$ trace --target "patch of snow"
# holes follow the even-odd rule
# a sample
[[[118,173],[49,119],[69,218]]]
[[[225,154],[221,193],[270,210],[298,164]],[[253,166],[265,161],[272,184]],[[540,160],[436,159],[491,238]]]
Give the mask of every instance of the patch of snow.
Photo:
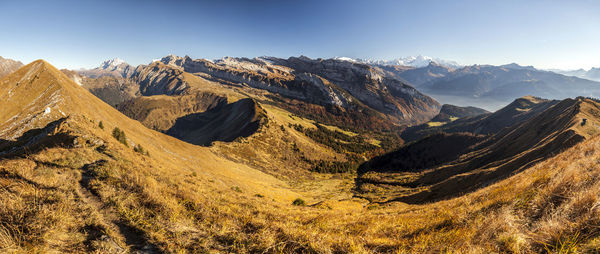
[[[101,68],[104,69],[106,69],[110,67],[116,67],[123,64],[127,64],[125,61],[119,58],[113,58],[115,59],[105,61],[101,64]]]
[[[46,107],[45,112],[44,110],[44,115],[50,114],[51,112],[51,108],[50,107]]]
[[[81,77],[80,77],[77,75],[76,74],[73,78],[73,81],[79,85],[80,86],[84,85],[81,83]]]
[[[354,62],[358,62],[357,60],[352,58],[346,57],[335,57],[332,59],[344,61]]]
[[[397,65],[417,67],[424,67],[428,65],[432,62],[451,67],[461,67],[461,65],[454,61],[440,59],[426,56],[419,55],[417,56],[413,56],[405,57],[389,60],[362,59],[354,59],[346,57],[336,57],[333,59],[342,60],[369,64],[376,65],[382,65],[386,66],[393,65]]]

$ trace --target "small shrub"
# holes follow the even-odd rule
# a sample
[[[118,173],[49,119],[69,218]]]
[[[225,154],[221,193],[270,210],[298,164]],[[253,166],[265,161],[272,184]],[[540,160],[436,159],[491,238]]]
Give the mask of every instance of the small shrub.
[[[373,210],[378,209],[381,207],[377,204],[372,204],[374,205],[370,205],[365,208],[368,210]]]
[[[255,194],[255,197],[264,198],[264,195],[260,194]]]
[[[117,127],[116,126],[113,130],[112,134],[114,138],[118,140],[118,141],[126,146],[128,146],[128,144],[126,140],[126,136],[124,132],[125,131],[123,131]]]
[[[231,187],[232,190],[240,193],[242,192],[241,188],[238,187],[238,186],[235,186]]]
[[[147,151],[139,144],[138,144],[134,146],[134,151],[144,155],[149,155],[148,151]]]
[[[305,206],[306,204],[304,200],[300,198],[295,199],[292,203],[292,205],[299,206]]]
[[[104,129],[104,125],[102,121],[100,121],[98,126],[100,129]]]

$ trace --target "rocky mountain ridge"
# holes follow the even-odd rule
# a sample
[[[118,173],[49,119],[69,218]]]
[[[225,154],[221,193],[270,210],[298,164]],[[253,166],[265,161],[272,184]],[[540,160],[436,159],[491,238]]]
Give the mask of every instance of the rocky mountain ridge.
[[[0,78],[9,74],[15,71],[24,65],[20,61],[4,58],[0,56]]]
[[[113,59],[104,61],[100,66],[93,69],[86,70],[82,70],[78,71],[79,74],[90,78],[97,78],[106,76],[127,78],[131,76],[135,71],[135,67],[130,65],[123,60],[118,58]]]
[[[245,58],[225,58],[215,61],[170,55],[148,65],[139,65],[134,71],[122,74],[140,85],[140,94],[145,95],[157,95],[161,94],[172,95],[182,94],[193,88],[189,83],[200,82],[209,82],[256,91],[252,93],[267,93],[259,96],[274,96],[288,103],[281,103],[298,113],[314,111],[321,120],[351,125],[350,121],[361,121],[360,125],[388,129],[395,125],[410,125],[427,121],[438,113],[440,105],[434,100],[399,80],[385,76],[382,70],[369,65],[331,59],[311,59],[303,57],[284,59],[269,57],[249,59]],[[107,62],[108,67],[116,65]],[[125,64],[117,62],[119,67]],[[80,72],[81,76],[89,73]],[[189,81],[192,79],[205,81]]]

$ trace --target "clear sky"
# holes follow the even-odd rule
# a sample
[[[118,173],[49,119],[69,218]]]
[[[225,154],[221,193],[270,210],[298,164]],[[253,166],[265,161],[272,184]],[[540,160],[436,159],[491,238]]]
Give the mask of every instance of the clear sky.
[[[59,68],[97,67],[103,60],[118,57],[136,65],[170,54],[212,59],[228,56],[253,57],[267,55],[281,57],[304,55],[312,58],[342,56],[372,59],[388,59],[419,54],[457,61],[462,64],[503,64],[515,62],[540,68],[559,68],[566,69],[600,67],[600,1],[592,0],[570,1],[529,1],[519,0],[485,1],[479,0],[433,1],[323,0],[173,1],[109,1],[54,1],[0,0],[0,56],[28,62],[42,57]]]

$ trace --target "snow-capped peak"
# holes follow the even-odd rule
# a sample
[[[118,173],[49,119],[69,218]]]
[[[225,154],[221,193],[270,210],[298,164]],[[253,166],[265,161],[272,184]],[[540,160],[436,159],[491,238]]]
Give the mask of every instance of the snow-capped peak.
[[[352,58],[346,57],[334,57],[333,59],[342,61],[357,62],[357,60]]]
[[[114,67],[118,66],[122,64],[128,64],[125,61],[119,58],[113,58],[115,59],[104,61],[101,65],[103,69],[105,69],[109,67]]]
[[[458,63],[454,61],[444,60],[437,58],[430,57],[426,56],[419,55],[417,56],[411,56],[393,59],[391,60],[386,60],[364,59],[356,59],[345,57],[335,57],[334,59],[347,61],[358,62],[375,65],[382,65],[386,66],[391,65],[399,65],[417,67],[424,67],[428,65],[433,62],[438,64],[447,66],[452,67],[462,67]]]

